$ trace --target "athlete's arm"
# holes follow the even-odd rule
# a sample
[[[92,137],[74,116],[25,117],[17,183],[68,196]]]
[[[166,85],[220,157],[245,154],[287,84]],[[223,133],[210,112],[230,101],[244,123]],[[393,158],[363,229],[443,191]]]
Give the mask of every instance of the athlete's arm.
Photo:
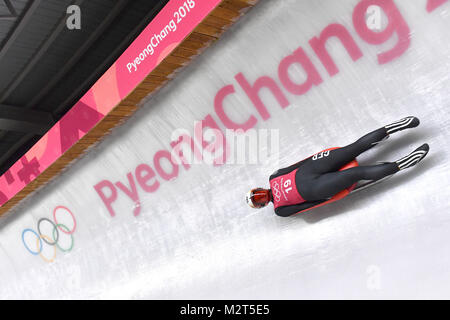
[[[311,201],[302,203],[297,205],[285,206],[279,207],[275,209],[275,213],[279,216],[286,217],[290,216],[299,212],[315,206],[327,200],[319,200],[317,201]]]

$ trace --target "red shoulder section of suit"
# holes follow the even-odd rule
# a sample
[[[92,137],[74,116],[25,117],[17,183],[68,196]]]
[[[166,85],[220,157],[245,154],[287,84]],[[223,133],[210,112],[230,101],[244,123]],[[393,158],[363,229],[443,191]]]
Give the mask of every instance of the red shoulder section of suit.
[[[287,206],[299,204],[305,202],[305,201],[299,193],[296,185],[295,176],[298,169],[295,169],[288,173],[277,177],[270,180],[270,187],[272,191],[273,204],[275,209],[282,206]]]

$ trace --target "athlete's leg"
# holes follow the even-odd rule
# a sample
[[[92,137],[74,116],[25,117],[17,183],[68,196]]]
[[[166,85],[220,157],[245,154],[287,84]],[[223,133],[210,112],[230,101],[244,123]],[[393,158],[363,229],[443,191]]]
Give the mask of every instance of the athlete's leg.
[[[415,117],[408,117],[378,129],[365,135],[353,143],[341,148],[332,150],[328,153],[320,154],[316,157],[308,158],[308,168],[311,172],[318,173],[323,173],[336,171],[357,157],[357,156],[373,147],[383,140],[390,136],[389,134],[402,130],[415,127],[419,125],[419,119]]]
[[[422,160],[426,156],[429,151],[429,144],[424,144],[408,155],[394,162],[390,162],[371,166],[360,166],[341,171],[322,174],[315,177],[313,176],[301,179],[296,183],[300,193],[305,200],[312,201],[330,198],[337,193],[348,188],[360,180],[378,180],[402,170],[412,167]]]
[[[332,150],[308,159],[307,167],[308,171],[315,173],[324,173],[337,171],[346,164],[354,160],[357,156],[371,148],[388,136],[385,128],[383,127],[368,134],[362,137],[353,143],[341,148]]]
[[[308,201],[311,201],[330,198],[339,192],[350,187],[355,183],[361,180],[378,180],[395,173],[400,170],[397,164],[394,162],[370,166],[360,166],[341,171],[322,174],[314,179],[303,181],[299,191],[304,199]]]

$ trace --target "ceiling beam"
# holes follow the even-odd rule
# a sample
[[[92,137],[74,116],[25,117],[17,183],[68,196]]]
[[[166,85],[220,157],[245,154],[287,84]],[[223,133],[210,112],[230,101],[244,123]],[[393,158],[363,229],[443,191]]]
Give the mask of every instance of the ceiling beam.
[[[33,15],[35,11],[38,7],[42,0],[34,0],[28,8],[26,12],[18,23],[14,30],[6,41],[0,49],[0,60],[4,57],[7,52],[18,37],[23,30],[30,19]]]
[[[12,16],[16,16],[16,17],[18,16],[17,12],[12,4],[10,0],[4,0],[4,2],[8,8],[9,11]]]
[[[9,14],[4,15],[0,15],[0,20],[15,20],[18,16],[17,12],[14,7],[11,3],[10,0],[3,0],[9,11]]]
[[[42,135],[46,133],[50,127],[54,124],[54,120],[52,114],[47,112],[43,112],[34,110],[25,110],[21,107],[12,106],[8,105],[0,104],[0,129],[5,130],[18,132],[22,132]]]

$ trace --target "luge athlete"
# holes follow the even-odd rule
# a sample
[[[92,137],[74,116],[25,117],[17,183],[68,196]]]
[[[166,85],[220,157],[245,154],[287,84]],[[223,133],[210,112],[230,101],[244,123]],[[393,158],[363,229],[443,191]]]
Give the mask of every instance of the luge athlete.
[[[429,144],[424,144],[408,155],[394,162],[385,162],[381,164],[366,166],[358,166],[339,171],[344,166],[352,161],[359,155],[386,139],[392,134],[405,129],[417,127],[420,122],[418,118],[410,116],[378,129],[362,137],[354,143],[341,148],[320,152],[306,159],[296,163],[286,168],[279,169],[269,177],[270,189],[257,188],[250,191],[246,197],[247,203],[253,208],[262,208],[266,206],[272,201],[277,215],[285,217],[313,207],[331,199],[335,195],[341,191],[350,187],[361,180],[371,180],[375,181],[394,174],[400,171],[414,166],[426,156],[429,150]]]

